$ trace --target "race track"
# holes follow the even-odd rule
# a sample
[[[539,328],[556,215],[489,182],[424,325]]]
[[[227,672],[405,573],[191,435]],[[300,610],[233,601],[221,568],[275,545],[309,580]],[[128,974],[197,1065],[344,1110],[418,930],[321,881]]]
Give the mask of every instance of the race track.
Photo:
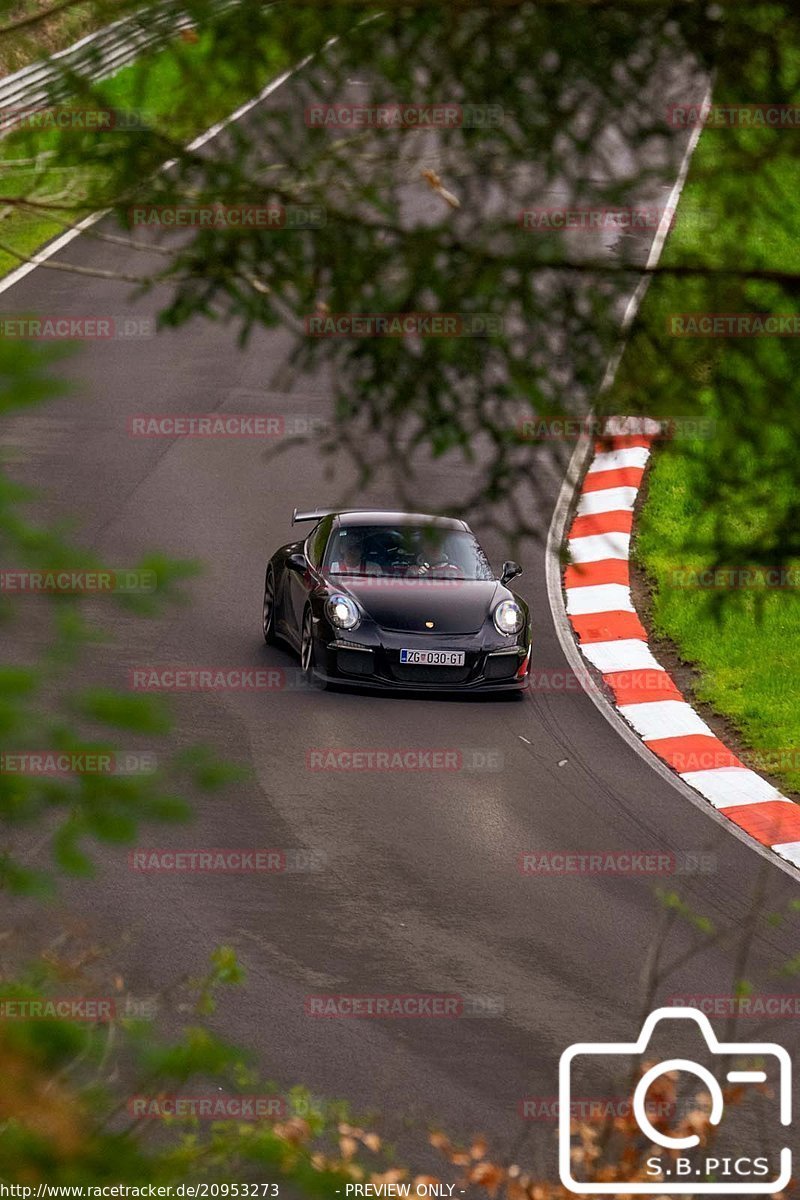
[[[690,803],[626,744],[581,690],[535,690],[523,701],[400,697],[312,692],[292,686],[297,665],[290,653],[263,647],[259,626],[265,561],[291,535],[290,510],[334,500],[350,482],[344,462],[333,480],[321,479],[314,439],[265,465],[258,439],[136,439],[127,435],[128,418],[143,413],[257,412],[327,419],[332,398],[326,377],[299,378],[289,366],[290,333],[258,331],[243,353],[232,329],[198,320],[150,340],[87,341],[67,365],[77,394],[8,423],[16,478],[42,485],[41,518],[78,517],[80,540],[120,566],[152,548],[204,562],[204,574],[192,587],[192,603],[151,621],[115,618],[113,640],[89,652],[85,680],[125,686],[131,669],[143,665],[278,668],[290,685],[273,691],[175,695],[179,744],[207,741],[229,759],[251,764],[254,780],[201,799],[193,825],[145,831],[140,844],[179,847],[304,847],[326,857],[321,871],[288,875],[143,875],[128,870],[126,850],[102,849],[98,879],[65,885],[65,909],[98,943],[113,947],[116,964],[135,994],[152,994],[177,977],[198,975],[213,945],[234,944],[248,973],[245,989],[224,996],[214,1022],[228,1037],[255,1048],[267,1073],[369,1109],[440,1121],[456,1136],[485,1130],[505,1149],[531,1130],[517,1115],[521,1098],[556,1094],[558,1055],[572,1040],[633,1037],[643,957],[660,919],[651,877],[526,877],[518,870],[519,855],[531,851],[617,850],[716,855],[714,872],[686,875],[677,885],[695,909],[722,923],[742,917],[761,870],[766,872],[767,906],[777,907],[796,893],[796,884]],[[37,268],[0,296],[2,313],[154,314],[159,296],[131,305],[127,284]],[[450,1020],[320,1020],[305,1016],[304,999],[319,994],[443,993],[491,999],[491,1015]],[[534,610],[534,670],[569,672],[554,628],[546,591],[544,541],[564,473],[546,448],[530,451],[530,470],[541,478],[548,501],[533,517],[543,536],[522,546],[519,588]],[[495,769],[416,772],[309,771],[307,751],[322,748],[454,748],[490,752]],[[730,992],[730,953],[717,948],[681,971],[660,994]],[[58,260],[124,273],[145,270],[149,256],[82,237],[59,252]],[[434,509],[471,482],[468,468],[447,458],[431,468],[418,497],[419,510]],[[749,975],[757,981],[795,950],[789,932],[776,927],[758,939]],[[361,499],[387,508],[398,502],[391,479],[380,477]],[[496,531],[482,539],[495,566],[510,555]],[[544,1129],[542,1166],[553,1170],[553,1126]],[[677,930],[674,945],[679,950],[689,935]]]

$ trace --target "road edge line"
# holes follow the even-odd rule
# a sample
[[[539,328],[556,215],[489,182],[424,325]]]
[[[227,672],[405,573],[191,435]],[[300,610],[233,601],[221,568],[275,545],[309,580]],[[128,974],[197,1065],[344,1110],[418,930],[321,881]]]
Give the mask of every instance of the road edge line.
[[[13,270],[0,281],[0,294],[4,293],[39,266],[43,264],[78,237],[87,229],[111,212],[112,208],[105,208],[90,214],[73,227],[57,236],[27,261]],[[185,146],[186,151],[196,151],[267,98],[308,64],[316,55],[311,54],[269,82],[260,92],[224,118],[212,125]],[[160,166],[157,173],[168,170],[175,165],[176,159],[171,159]],[[323,48],[331,45],[331,40]]]
[[[579,485],[588,465],[593,448],[593,435],[586,427],[578,439],[565,473],[548,530],[545,552],[546,589],[554,628],[563,653],[586,694],[603,717],[640,758],[679,794],[754,852],[796,881],[800,880],[800,870],[759,843],[723,816],[650,751],[605,695],[585,682],[586,668],[567,615],[562,580],[562,548],[566,538],[568,518],[577,501]],[[647,258],[644,273],[628,302],[622,319],[619,342],[606,367],[598,394],[601,398],[613,385],[628,339],[628,335],[649,286],[652,270],[658,263],[668,234],[673,215],[687,178],[692,158],[702,131],[702,122],[698,122],[689,139],[680,168]],[[710,105],[713,83],[709,83],[702,104],[703,109]]]

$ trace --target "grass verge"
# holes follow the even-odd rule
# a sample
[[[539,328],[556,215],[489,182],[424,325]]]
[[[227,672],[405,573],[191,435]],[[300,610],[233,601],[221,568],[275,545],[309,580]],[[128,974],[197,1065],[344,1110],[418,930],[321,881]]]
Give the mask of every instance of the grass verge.
[[[101,5],[89,0],[59,8],[50,15],[33,20],[56,6],[52,0],[16,0],[15,3],[0,3],[0,29],[11,27],[0,38],[0,76],[11,74],[39,59],[62,50],[87,34],[106,25],[121,15],[112,5]]]
[[[654,634],[670,641],[683,661],[697,668],[696,696],[728,720],[740,737],[741,752],[748,764],[771,775],[787,790],[800,794],[800,609],[800,557],[798,553],[798,427],[796,338],[675,338],[674,315],[691,312],[795,312],[791,294],[777,282],[712,278],[718,268],[731,265],[800,272],[800,166],[796,152],[796,131],[706,127],[702,133],[678,210],[704,219],[679,220],[665,248],[662,266],[704,266],[710,276],[656,277],[648,293],[610,398],[609,411],[652,411],[659,416],[700,416],[708,423],[704,437],[686,432],[656,451],[634,543],[634,561],[643,568],[651,588],[650,622]],[[726,103],[770,101],[776,91],[798,87],[797,55],[785,62],[783,79],[720,80],[713,99]],[[716,568],[740,572],[713,576],[722,586],[700,586],[695,573]],[[747,570],[753,560],[762,570]]]
[[[252,70],[242,74],[235,63],[225,63],[216,53],[217,39],[209,30],[198,35],[182,35],[155,51],[149,52],[102,84],[103,106],[141,116],[150,128],[184,144],[233,111],[288,65],[287,56],[266,37],[253,36],[253,61],[258,63],[259,77],[255,83]],[[104,171],[102,161],[93,160],[90,154],[82,165],[58,166],[56,150],[64,131],[31,128],[16,131],[0,141],[0,171],[6,180],[0,205],[0,243],[9,249],[0,249],[0,278],[19,265],[19,257],[33,254],[66,228],[68,220],[78,221],[85,212],[105,207],[103,192]],[[18,202],[29,199],[44,205],[63,206],[63,212],[43,213]],[[114,138],[113,131],[101,135]],[[202,91],[195,90],[202,80]]]

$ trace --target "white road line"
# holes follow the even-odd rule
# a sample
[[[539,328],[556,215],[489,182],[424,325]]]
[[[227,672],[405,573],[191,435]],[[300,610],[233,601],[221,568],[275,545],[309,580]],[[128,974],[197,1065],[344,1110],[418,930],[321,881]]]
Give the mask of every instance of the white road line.
[[[29,261],[16,268],[0,281],[0,293],[5,292],[43,263],[51,258],[112,210],[107,208],[91,214],[76,225],[50,242]],[[203,146],[231,124],[238,120],[262,102],[312,60],[315,55],[310,55],[266,85],[258,95],[245,103],[227,117],[213,125],[187,145],[187,151],[195,151]],[[163,164],[160,170],[165,171],[176,164],[174,159]],[[328,48],[336,39],[331,39],[323,49]]]
[[[555,505],[547,536],[545,571],[548,600],[555,631],[565,658],[582,682],[585,693],[598,711],[624,742],[668,785],[696,808],[757,854],[797,881],[800,864],[800,844],[788,843],[790,853],[778,859],[766,848],[755,842],[737,826],[710,808],[704,799],[650,751],[600,690],[583,683],[582,673],[585,669],[584,656],[604,673],[617,669],[613,666],[599,666],[597,649],[612,643],[588,645],[579,650],[563,602],[561,548],[564,540],[567,520],[574,502],[576,490],[593,449],[594,438],[584,430],[574,449]],[[626,310],[619,347],[610,360],[601,383],[599,395],[603,396],[613,383],[626,342],[626,336],[648,286],[638,286]],[[676,209],[700,133],[699,125],[689,140],[680,171],[670,196],[669,208]],[[662,218],[664,237],[655,239],[646,266],[657,265],[672,216]],[[703,102],[704,108],[711,104],[711,90],[709,86]],[[650,655],[654,669],[663,670],[662,666]]]

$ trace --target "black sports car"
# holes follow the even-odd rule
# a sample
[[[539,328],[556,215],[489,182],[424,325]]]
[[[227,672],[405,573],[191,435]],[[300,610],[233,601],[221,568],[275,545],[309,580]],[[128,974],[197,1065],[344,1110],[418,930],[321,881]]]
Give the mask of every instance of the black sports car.
[[[522,571],[517,563],[506,561],[499,581],[471,530],[464,521],[419,514],[368,510],[295,512],[293,522],[315,522],[307,539],[282,546],[267,563],[263,605],[263,634],[268,645],[282,639],[299,652],[304,676],[323,687],[333,683],[394,690],[481,691],[514,691],[526,688],[532,649],[529,606],[506,585]]]

